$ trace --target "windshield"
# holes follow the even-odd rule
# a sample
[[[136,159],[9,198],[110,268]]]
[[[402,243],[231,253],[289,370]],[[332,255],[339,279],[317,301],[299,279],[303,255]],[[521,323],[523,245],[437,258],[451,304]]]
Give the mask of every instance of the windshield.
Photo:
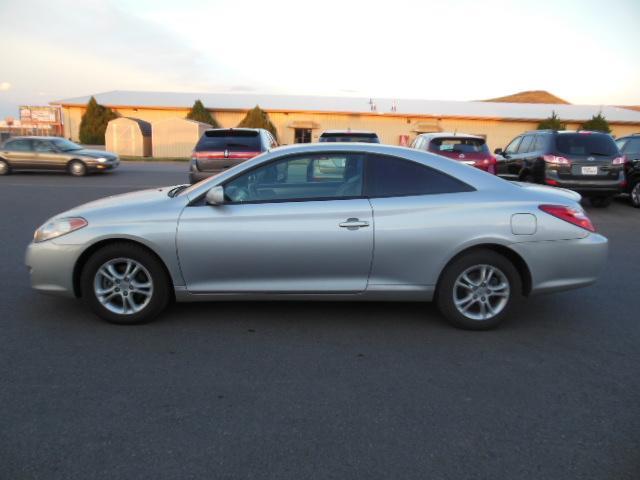
[[[62,138],[51,139],[51,143],[59,150],[62,151],[66,151],[81,150],[83,147],[71,141]]]
[[[558,153],[569,155],[584,155],[607,156],[616,156],[620,154],[613,138],[606,134],[590,133],[572,133],[570,134],[559,134],[556,138],[556,149]]]
[[[214,130],[205,132],[198,142],[195,148],[195,152],[210,151],[222,151],[227,150],[232,152],[245,151],[260,151],[260,137],[259,132],[255,131],[231,130]]]

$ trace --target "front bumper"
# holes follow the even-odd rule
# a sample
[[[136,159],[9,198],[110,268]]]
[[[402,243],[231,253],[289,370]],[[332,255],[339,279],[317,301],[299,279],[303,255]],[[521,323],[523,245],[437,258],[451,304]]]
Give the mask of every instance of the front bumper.
[[[89,162],[87,165],[88,170],[92,172],[96,172],[113,170],[119,166],[121,160],[118,159],[105,162]]]
[[[580,239],[549,241],[525,242],[510,245],[526,262],[531,274],[531,294],[548,293],[584,287],[593,284],[606,264],[608,253],[608,241],[604,236],[594,233]]]
[[[32,288],[43,293],[69,297],[75,297],[73,279],[74,267],[83,250],[83,245],[62,245],[56,244],[54,239],[42,242],[32,243],[27,247],[25,262],[29,270]]]

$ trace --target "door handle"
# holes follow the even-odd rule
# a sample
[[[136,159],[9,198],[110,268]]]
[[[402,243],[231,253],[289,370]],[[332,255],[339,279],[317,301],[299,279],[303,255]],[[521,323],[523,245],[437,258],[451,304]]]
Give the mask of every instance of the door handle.
[[[350,229],[355,229],[369,226],[369,223],[365,221],[361,221],[357,218],[348,218],[346,221],[339,224],[340,227]]]

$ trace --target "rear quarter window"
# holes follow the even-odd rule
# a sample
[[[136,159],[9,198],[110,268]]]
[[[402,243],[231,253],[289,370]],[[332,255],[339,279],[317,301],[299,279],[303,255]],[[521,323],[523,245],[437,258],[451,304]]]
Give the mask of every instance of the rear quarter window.
[[[439,171],[416,162],[396,157],[381,155],[370,155],[367,161],[367,191],[370,197],[386,197],[420,195],[464,192],[473,191],[474,188],[457,179]]]

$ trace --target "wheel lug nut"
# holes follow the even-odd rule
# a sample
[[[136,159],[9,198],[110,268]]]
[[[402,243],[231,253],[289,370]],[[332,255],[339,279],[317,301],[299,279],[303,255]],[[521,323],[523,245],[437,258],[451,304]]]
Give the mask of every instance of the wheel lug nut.
[[[123,293],[124,296],[127,296],[128,294],[129,293],[125,290]]]
[[[119,288],[115,288],[115,291],[118,292],[121,290]]]

